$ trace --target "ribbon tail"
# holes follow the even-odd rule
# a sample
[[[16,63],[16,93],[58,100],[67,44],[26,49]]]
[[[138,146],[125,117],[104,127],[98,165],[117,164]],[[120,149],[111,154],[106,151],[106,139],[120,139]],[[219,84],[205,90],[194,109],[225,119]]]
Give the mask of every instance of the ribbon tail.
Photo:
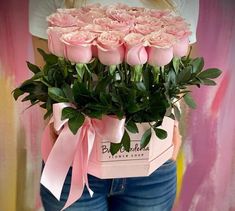
[[[95,132],[92,130],[91,132],[87,126],[83,128],[83,138],[80,139],[77,148],[73,164],[72,177],[70,190],[68,199],[62,210],[64,210],[67,208],[81,197],[83,193],[85,185],[86,185],[89,192],[92,197],[93,193],[93,192],[89,187],[87,173],[89,156],[94,143],[95,137]]]
[[[80,136],[81,130],[78,130],[77,134],[74,136],[70,130],[67,123],[66,125],[65,123],[64,127],[56,141],[48,157],[43,170],[41,178],[41,184],[45,186],[57,199],[58,200],[60,200],[60,198],[64,182],[68,171],[73,161],[76,148],[77,142],[78,141]]]
[[[84,155],[86,156],[84,162],[84,177],[85,183],[91,197],[93,196],[94,192],[90,189],[88,179],[88,165],[91,152],[92,151],[95,139],[95,134],[96,134],[94,130],[92,129],[91,129],[87,131],[86,136],[87,136],[86,139],[87,139],[84,144],[84,149],[85,153]]]
[[[62,210],[64,210],[74,203],[76,201],[81,197],[84,189],[84,183],[82,177],[83,168],[82,163],[82,150],[80,149],[81,145],[81,143],[79,143],[78,146],[78,148],[76,152],[73,164],[72,173],[71,183],[69,195],[67,200]],[[80,142],[82,142],[81,140]]]

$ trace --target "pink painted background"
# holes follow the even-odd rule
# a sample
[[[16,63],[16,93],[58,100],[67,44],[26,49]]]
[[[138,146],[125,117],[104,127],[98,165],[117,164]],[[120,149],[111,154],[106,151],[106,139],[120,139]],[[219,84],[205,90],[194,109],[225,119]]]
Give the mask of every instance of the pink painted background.
[[[193,90],[198,106],[197,110],[185,110],[185,114],[181,122],[181,128],[183,136],[183,146],[178,160],[179,188],[178,197],[175,204],[174,211],[235,211],[235,111],[234,107],[235,103],[235,69],[235,2],[231,0],[200,0],[200,15],[197,34],[198,46],[198,55],[204,56],[207,67],[217,67],[223,70],[223,74],[218,81],[218,86]],[[30,75],[25,63],[26,59],[32,61],[33,56],[31,40],[28,30],[28,0],[9,0],[0,4],[0,135],[0,210],[8,211],[21,210],[40,210],[41,208],[38,191],[40,168],[40,154],[39,145],[43,124],[40,109],[36,108],[24,111],[27,105],[14,102],[10,93],[13,88]]]

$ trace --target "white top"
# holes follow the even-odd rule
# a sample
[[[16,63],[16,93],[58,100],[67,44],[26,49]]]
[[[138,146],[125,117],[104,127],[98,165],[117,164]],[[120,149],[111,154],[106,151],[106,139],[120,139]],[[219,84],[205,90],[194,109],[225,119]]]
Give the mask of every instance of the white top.
[[[42,38],[47,39],[46,31],[47,27],[46,17],[55,12],[57,8],[64,8],[64,0],[30,0],[29,9],[29,30],[32,35]],[[196,42],[196,32],[197,24],[199,13],[199,0],[173,0],[175,4],[177,12],[183,17],[185,18],[188,23],[190,23],[191,27],[192,34],[189,38],[191,44]],[[118,3],[123,3],[131,6],[146,7],[143,1],[139,0],[98,0],[100,1],[94,0],[87,0],[86,2],[87,4],[94,3],[99,3],[102,5],[108,5]]]

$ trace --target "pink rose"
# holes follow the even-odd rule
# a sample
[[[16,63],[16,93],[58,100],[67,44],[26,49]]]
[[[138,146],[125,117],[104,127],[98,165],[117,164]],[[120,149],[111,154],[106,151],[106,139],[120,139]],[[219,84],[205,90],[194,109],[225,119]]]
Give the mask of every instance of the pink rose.
[[[81,26],[81,30],[88,31],[96,33],[101,33],[110,29],[108,27],[95,24],[87,24],[86,26],[82,27]]]
[[[82,21],[86,23],[88,23],[92,24],[94,19],[99,18],[106,17],[105,10],[99,6],[101,4],[90,4],[85,7],[80,8],[78,14],[77,12],[76,17],[80,19]]]
[[[114,31],[122,31],[128,33],[129,31],[129,25],[125,22],[120,22],[107,17],[105,18],[100,18],[94,19],[93,23],[96,24],[100,25],[107,28],[106,32],[109,28],[109,30]]]
[[[174,56],[178,57],[182,57],[186,55],[187,55],[188,50],[189,46],[189,38],[190,37],[186,36],[182,38],[177,41],[173,46],[173,52]]]
[[[176,40],[175,36],[172,35],[164,32],[162,31],[158,31],[160,32],[154,32],[149,35],[145,36],[145,40],[149,43],[150,46],[152,46],[160,48],[168,48],[173,46],[174,43],[175,45]]]
[[[118,9],[110,7],[106,11],[107,16],[112,19],[120,22],[127,22],[125,23],[133,24],[135,21],[135,17],[129,14],[128,13],[126,10],[122,9]]]
[[[53,13],[53,14],[47,17],[47,20],[49,24],[49,26],[53,26],[66,27],[77,26],[81,26],[81,23],[83,22],[80,21],[75,17],[69,14],[63,13]]]
[[[173,47],[167,48],[161,48],[153,47],[149,47],[148,50],[148,61],[147,61],[150,65],[155,66],[163,66],[167,64],[172,60],[173,56]]]
[[[110,22],[108,26],[110,29],[111,30],[116,31],[120,31],[126,34],[129,33],[130,27],[128,24],[129,23],[123,22],[121,22],[113,20],[113,21]]]
[[[60,39],[61,36],[65,33],[71,32],[80,29],[77,27],[68,27],[64,28],[58,27],[48,27],[47,31],[48,37],[48,48],[51,53],[57,56],[59,56],[63,57],[64,55],[64,46]]]
[[[126,9],[128,14],[130,14],[132,16],[138,17],[142,15],[143,15],[144,11],[145,13],[145,8],[141,7],[131,7]]]
[[[140,16],[136,18],[136,23],[138,24],[145,25],[160,26],[161,26],[161,22],[160,19],[154,17],[148,16]]]
[[[111,21],[114,21],[112,19],[107,17],[102,17],[104,18],[97,18],[93,20],[93,23],[99,25],[106,27],[110,25]]]
[[[105,17],[105,14],[101,12],[97,11],[94,11],[93,10],[89,11],[89,12],[85,14],[81,14],[78,16],[80,20],[81,19],[83,22],[87,23],[91,23],[89,24],[93,23],[93,22],[96,18],[100,18]]]
[[[188,51],[189,45],[189,36],[191,33],[191,31],[189,31],[188,26],[183,23],[183,24],[180,23],[173,26],[169,26],[165,29],[167,33],[171,34],[176,37],[176,42],[173,46],[173,52],[174,56],[181,57],[186,55]]]
[[[144,36],[141,34],[133,33],[131,33],[124,37],[124,39],[126,48],[125,59],[125,60],[128,64],[132,66],[136,65],[140,65],[146,63],[147,61],[147,56],[148,58],[147,52],[144,46]]]
[[[65,34],[61,37],[61,41],[65,44],[65,49],[64,47],[65,53],[65,57],[72,62],[79,63],[89,63],[92,58],[92,43],[96,37],[96,34],[86,31],[77,31],[73,32]]]
[[[163,66],[167,64],[172,60],[173,56],[173,47],[172,47],[175,43],[176,41],[174,36],[163,32],[164,33],[152,33],[148,36],[146,36],[146,39],[149,44],[148,53],[148,63],[151,65],[156,66]]]
[[[153,32],[160,32],[162,30],[161,26],[144,25],[140,24],[136,24],[132,30],[134,32],[139,33],[144,35],[148,35]]]
[[[170,26],[182,25],[183,23],[183,25],[187,24],[183,18],[179,16],[175,16],[171,14],[161,17],[160,22],[161,20],[162,26],[163,27],[165,27],[163,28]]]
[[[120,33],[112,31],[108,32],[104,32],[97,38],[98,56],[99,59],[102,64],[107,65],[115,65],[119,64],[123,62],[124,54],[124,48],[122,39]]]

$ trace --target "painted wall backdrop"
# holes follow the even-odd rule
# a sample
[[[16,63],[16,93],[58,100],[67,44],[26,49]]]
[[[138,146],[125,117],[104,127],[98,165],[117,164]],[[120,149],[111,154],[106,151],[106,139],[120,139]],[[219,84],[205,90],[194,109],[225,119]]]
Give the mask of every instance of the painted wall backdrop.
[[[197,34],[198,40],[198,54],[204,56],[206,63],[206,67],[217,67],[223,70],[223,74],[218,81],[218,87],[196,89],[192,90],[198,105],[197,110],[184,110],[184,115],[181,121],[181,132],[183,136],[183,146],[177,161],[178,185],[177,199],[174,207],[174,211],[235,211],[235,111],[234,107],[235,103],[234,93],[235,89],[235,12],[235,2],[231,0],[201,0],[200,5],[200,15]],[[26,66],[25,60],[33,61],[31,38],[28,32],[28,0],[9,0],[0,3],[0,211],[35,211],[42,210],[39,197],[40,153],[40,139],[44,125],[42,117],[42,111],[38,108],[24,109],[29,105],[16,102],[12,99],[11,92],[15,86],[30,76]]]

